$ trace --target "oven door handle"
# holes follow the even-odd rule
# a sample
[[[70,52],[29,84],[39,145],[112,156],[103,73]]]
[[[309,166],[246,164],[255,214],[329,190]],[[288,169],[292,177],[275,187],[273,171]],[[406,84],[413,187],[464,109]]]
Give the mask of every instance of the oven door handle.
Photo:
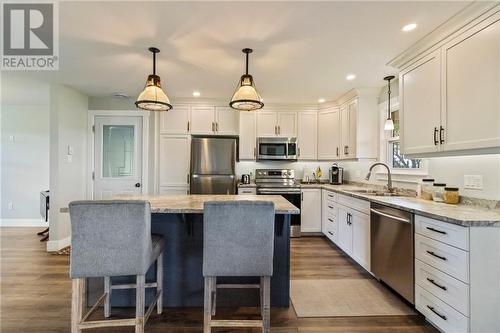
[[[301,193],[300,190],[296,191],[277,190],[276,190],[257,190],[257,194],[271,194],[275,195],[288,194],[297,194],[299,195]]]

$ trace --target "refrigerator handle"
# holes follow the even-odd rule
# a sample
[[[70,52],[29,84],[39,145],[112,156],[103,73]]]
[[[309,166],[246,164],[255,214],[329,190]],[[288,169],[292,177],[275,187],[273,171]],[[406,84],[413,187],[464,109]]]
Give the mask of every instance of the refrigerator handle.
[[[188,172],[187,177],[187,184],[190,184],[190,175]]]

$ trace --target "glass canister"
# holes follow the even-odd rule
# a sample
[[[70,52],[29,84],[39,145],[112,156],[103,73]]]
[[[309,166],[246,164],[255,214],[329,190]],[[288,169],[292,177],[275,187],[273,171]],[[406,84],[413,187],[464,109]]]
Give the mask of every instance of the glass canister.
[[[421,198],[425,200],[433,200],[433,189],[434,179],[422,179],[421,192]]]
[[[433,201],[438,202],[444,202],[444,190],[446,186],[446,184],[444,183],[434,183],[433,186]]]
[[[459,188],[455,187],[445,187],[444,190],[444,202],[450,204],[455,204],[459,203]]]

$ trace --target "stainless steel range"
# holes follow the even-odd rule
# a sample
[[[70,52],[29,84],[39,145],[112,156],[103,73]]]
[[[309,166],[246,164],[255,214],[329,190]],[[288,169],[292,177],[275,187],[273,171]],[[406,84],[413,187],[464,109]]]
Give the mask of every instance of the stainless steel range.
[[[255,173],[256,175],[255,181],[257,186],[257,195],[281,195],[294,205],[300,209],[301,207],[301,192],[300,185],[295,180],[295,172],[291,169],[256,169]],[[300,214],[291,216],[291,228],[290,233],[291,237],[300,237],[301,233],[301,227]]]

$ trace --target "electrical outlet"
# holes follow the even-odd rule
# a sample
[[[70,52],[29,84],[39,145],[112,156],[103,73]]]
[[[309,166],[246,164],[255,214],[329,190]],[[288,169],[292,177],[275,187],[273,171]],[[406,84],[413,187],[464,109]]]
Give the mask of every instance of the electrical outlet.
[[[483,176],[481,175],[464,175],[464,188],[469,189],[473,189],[482,190],[483,188]]]
[[[8,208],[9,210],[13,210],[13,203],[11,202],[8,203]]]

